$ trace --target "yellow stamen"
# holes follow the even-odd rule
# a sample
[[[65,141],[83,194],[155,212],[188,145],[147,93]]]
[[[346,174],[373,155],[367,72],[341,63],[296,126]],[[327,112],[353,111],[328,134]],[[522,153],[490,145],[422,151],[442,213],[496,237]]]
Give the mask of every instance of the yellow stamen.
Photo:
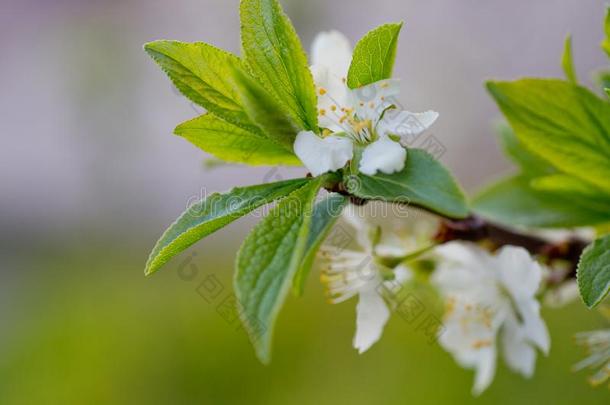
[[[482,348],[491,346],[492,342],[489,340],[478,340],[472,343],[472,347],[475,349],[480,349]]]
[[[447,315],[448,315],[452,314],[455,309],[455,298],[449,298],[446,303],[446,307],[445,311]]]
[[[354,131],[358,133],[359,132],[366,128],[370,127],[370,126],[372,122],[369,120],[366,120],[362,121],[353,123],[353,127]]]

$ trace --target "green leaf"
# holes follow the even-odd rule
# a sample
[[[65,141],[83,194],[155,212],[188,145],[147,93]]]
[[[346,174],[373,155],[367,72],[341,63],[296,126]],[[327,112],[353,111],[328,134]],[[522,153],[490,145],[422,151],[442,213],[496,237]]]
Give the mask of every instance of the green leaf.
[[[240,315],[260,360],[264,363],[270,362],[273,327],[279,311],[287,294],[295,274],[304,257],[311,223],[314,200],[325,176],[320,176],[286,197],[254,228],[243,244],[237,256],[234,284],[237,298],[240,305]]]
[[[474,212],[488,219],[508,225],[520,225],[532,227],[571,227],[592,225],[608,221],[608,215],[581,207],[575,206],[575,202],[569,196],[565,196],[561,193],[547,193],[533,189],[530,185],[531,178],[522,175],[505,179],[493,185],[482,192],[471,202]]]
[[[610,7],[607,7],[606,10],[604,25],[604,29],[605,37],[601,44],[602,49],[606,52],[609,57],[610,55]]]
[[[487,82],[488,89],[509,121],[517,136],[524,146],[539,155],[561,171],[579,178],[610,192],[610,116],[610,103],[602,100],[585,88],[563,81],[551,79],[524,79],[512,82]]]
[[[269,139],[285,148],[288,151],[293,152],[294,139],[299,131],[298,127],[287,113],[281,104],[270,94],[265,91],[256,81],[241,70],[235,70],[233,74],[241,96],[242,103],[250,118],[254,122],[262,129],[264,133]]]
[[[196,146],[222,160],[228,162],[244,163],[251,165],[301,165],[300,160],[290,151],[261,134],[248,131],[230,123],[224,121],[212,114],[208,113],[179,125],[174,132],[188,140]]]
[[[505,154],[516,164],[517,164],[523,173],[527,173],[529,175],[543,175],[555,173],[556,171],[553,167],[541,158],[532,152],[526,149],[522,143],[518,140],[510,126],[503,123],[498,126],[498,132],[501,144]]]
[[[533,189],[568,196],[573,204],[579,205],[601,213],[607,213],[608,220],[610,220],[610,195],[605,193],[597,188],[577,178],[568,175],[558,174],[535,178],[530,182]]]
[[[195,204],[182,214],[164,233],[153,248],[146,265],[145,274],[150,275],[176,255],[203,238],[263,205],[267,204],[292,192],[302,187],[308,183],[309,179],[295,179],[240,188],[235,188],[224,194],[214,193]]]
[[[187,43],[176,41],[161,40],[148,43],[144,46],[145,51],[159,64],[175,85],[187,98],[227,121],[246,129],[256,132],[257,130],[244,111],[234,85],[227,79],[231,74],[234,68],[242,65],[240,59],[234,55],[204,43]]]
[[[608,293],[610,289],[610,235],[607,235],[599,239],[585,249],[579,261],[577,273],[577,279],[581,296],[586,305],[591,309],[600,303]]]
[[[595,85],[597,86],[606,93],[606,89],[610,88],[610,70],[598,70],[592,74],[592,79]]]
[[[380,173],[370,176],[361,174],[346,177],[345,184],[350,193],[361,198],[416,205],[440,214],[455,218],[465,218],[468,214],[468,207],[462,190],[448,171],[428,153],[422,150],[414,149],[409,149],[404,169],[391,175]]]
[[[568,35],[565,40],[564,45],[564,50],[562,56],[561,62],[562,68],[567,79],[571,82],[575,84],[577,83],[577,78],[574,66],[573,58],[572,53],[572,42],[571,37],[572,36]]]
[[[313,80],[303,48],[292,24],[281,8],[277,0],[242,0],[240,6],[242,48],[247,62],[253,74],[267,91],[274,96],[286,107],[299,128],[318,131],[317,116],[317,98]]]
[[[369,32],[356,44],[348,74],[347,83],[350,88],[357,88],[382,80],[390,78],[392,74],[395,58],[399,34],[402,27],[402,23],[393,23],[391,24],[384,24]]]
[[[346,197],[342,195],[333,193],[315,205],[312,217],[312,222],[309,231],[304,257],[293,281],[293,292],[298,296],[302,295],[306,279],[310,271],[317,252],[319,248],[330,232],[348,201]]]

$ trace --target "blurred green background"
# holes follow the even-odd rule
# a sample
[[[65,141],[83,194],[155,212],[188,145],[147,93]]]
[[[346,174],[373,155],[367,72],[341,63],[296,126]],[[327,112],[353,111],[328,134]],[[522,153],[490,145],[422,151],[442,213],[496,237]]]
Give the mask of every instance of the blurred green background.
[[[577,302],[564,309],[544,310],[552,336],[551,355],[538,361],[535,379],[525,380],[500,366],[494,384],[478,399],[470,396],[473,373],[460,369],[448,355],[402,318],[392,317],[382,340],[361,357],[351,347],[355,321],[354,302],[327,306],[315,272],[311,277],[304,298],[290,298],[277,324],[273,363],[265,367],[257,362],[246,337],[224,305],[230,297],[233,256],[255,218],[246,218],[192,248],[152,278],[143,277],[143,266],[150,249],[161,232],[195,197],[239,184],[251,184],[304,174],[302,170],[248,169],[234,166],[205,170],[202,153],[171,134],[174,126],[200,112],[173,91],[166,78],[141,50],[142,43],[156,39],[204,40],[235,52],[239,51],[237,0],[76,1],[8,0],[1,5],[0,20],[0,135],[0,404],[63,404],[202,403],[206,404],[465,403],[608,403],[608,390],[588,387],[586,373],[572,374],[569,367],[583,355],[571,342],[574,332],[603,327],[603,319]],[[395,72],[403,81],[405,106],[412,110],[437,109],[442,115],[433,132],[447,150],[442,158],[470,191],[509,168],[499,152],[490,127],[498,112],[480,84],[488,77],[560,76],[559,60],[564,34],[573,33],[576,64],[582,77],[608,63],[597,47],[602,35],[603,1],[487,1],[343,0],[331,2],[287,0],[283,1],[306,45],[319,30],[338,28],[355,40],[372,27],[389,20],[405,20]],[[218,296],[212,299],[201,286],[212,275],[224,286]],[[468,156],[477,155],[476,165]]]
[[[273,361],[269,367],[257,363],[245,334],[223,308],[223,303],[231,297],[230,280],[232,252],[224,249],[218,238],[193,250],[152,278],[144,280],[141,274],[142,257],[146,256],[147,246],[104,240],[88,246],[74,242],[69,250],[50,245],[30,263],[36,269],[13,280],[4,303],[5,319],[0,347],[0,402],[8,404],[151,403],[259,404],[480,403],[513,403],[534,404],[607,403],[608,393],[605,388],[594,390],[587,384],[583,373],[573,374],[569,369],[583,354],[573,346],[572,336],[575,331],[603,326],[601,319],[577,302],[566,308],[543,311],[552,335],[552,351],[548,359],[540,356],[534,380],[526,380],[509,372],[501,364],[495,383],[478,399],[470,397],[473,373],[460,369],[438,345],[430,344],[421,330],[397,316],[392,317],[381,341],[362,356],[351,348],[355,319],[355,304],[326,305],[316,276],[312,278],[302,299],[291,298],[283,311],[277,326]],[[208,293],[209,276],[215,276],[224,287],[215,298]]]

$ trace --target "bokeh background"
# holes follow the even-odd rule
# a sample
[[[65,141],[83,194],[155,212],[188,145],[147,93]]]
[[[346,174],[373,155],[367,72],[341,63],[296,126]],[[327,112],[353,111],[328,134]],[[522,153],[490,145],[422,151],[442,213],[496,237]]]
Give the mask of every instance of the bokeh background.
[[[266,367],[257,363],[246,337],[222,308],[230,296],[233,255],[255,218],[245,218],[199,244],[149,279],[142,275],[147,253],[164,228],[195,198],[207,192],[304,174],[302,169],[276,170],[230,166],[210,168],[203,153],[171,133],[175,125],[201,112],[174,91],[165,77],[142,50],[142,43],[156,39],[202,40],[238,53],[239,47],[238,0],[3,0],[0,13],[0,404],[160,403],[250,404],[487,403],[609,403],[607,389],[591,390],[582,374],[571,374],[570,367],[582,354],[571,344],[574,332],[602,326],[601,318],[577,302],[562,310],[544,310],[552,335],[552,355],[539,359],[535,380],[525,380],[500,368],[495,383],[477,400],[470,396],[472,373],[458,368],[451,358],[411,325],[395,317],[378,344],[361,357],[350,347],[354,326],[354,302],[332,307],[326,304],[316,276],[311,277],[304,298],[290,298],[277,326],[273,364]],[[386,21],[405,20],[394,74],[403,79],[402,103],[412,110],[435,109],[442,114],[432,132],[446,150],[441,158],[456,174],[469,192],[511,168],[497,148],[491,123],[500,115],[481,85],[485,79],[561,75],[559,61],[565,34],[572,32],[577,71],[584,80],[608,62],[597,46],[602,37],[604,1],[538,0],[442,0],[426,1],[404,0],[282,0],[307,48],[317,31],[338,28],[355,41],[368,30]],[[223,285],[222,294],[212,299],[201,292],[201,284],[212,275]]]

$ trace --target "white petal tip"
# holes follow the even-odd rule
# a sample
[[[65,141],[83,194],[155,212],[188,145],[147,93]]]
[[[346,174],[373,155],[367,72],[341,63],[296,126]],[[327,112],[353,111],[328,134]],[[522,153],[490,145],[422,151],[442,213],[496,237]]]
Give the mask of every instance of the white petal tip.
[[[407,151],[401,144],[386,137],[384,137],[366,147],[362,155],[359,168],[361,172],[367,175],[373,175],[379,172],[390,174],[401,171],[404,167],[407,156]]]
[[[353,156],[353,145],[351,141],[345,138],[334,136],[329,136],[325,138],[321,138],[311,131],[302,131],[297,136],[294,143],[294,152],[313,176],[318,176],[324,173],[337,170],[343,167]]]

